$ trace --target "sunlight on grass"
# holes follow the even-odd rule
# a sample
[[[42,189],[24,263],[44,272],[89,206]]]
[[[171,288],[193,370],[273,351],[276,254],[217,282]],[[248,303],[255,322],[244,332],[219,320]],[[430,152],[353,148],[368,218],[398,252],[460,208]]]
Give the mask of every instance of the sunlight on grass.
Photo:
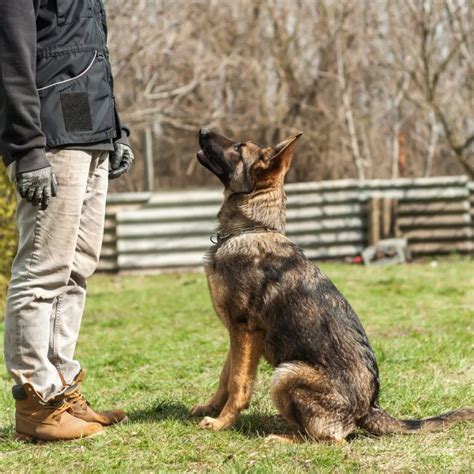
[[[473,466],[471,425],[458,425],[440,433],[374,438],[359,434],[344,445],[333,446],[324,444],[279,445],[263,441],[266,434],[290,432],[291,428],[277,416],[267,394],[272,370],[267,364],[261,364],[254,399],[234,429],[219,433],[202,432],[188,414],[188,409],[194,403],[203,401],[215,388],[227,347],[227,334],[213,312],[204,275],[199,273],[148,276],[95,276],[90,283],[89,297],[77,351],[78,357],[90,372],[83,389],[93,406],[101,410],[113,405],[126,409],[131,420],[129,425],[112,428],[100,439],[50,445],[26,445],[13,441],[14,405],[10,395],[11,382],[2,366],[0,373],[0,437],[0,471],[150,471],[192,471],[327,472],[338,471],[469,472]],[[396,267],[370,268],[334,264],[321,266],[355,308],[367,330],[379,362],[382,382],[381,404],[394,415],[402,417],[422,417],[473,404],[472,337],[474,294],[474,263],[467,262],[442,262],[437,268],[416,264]]]

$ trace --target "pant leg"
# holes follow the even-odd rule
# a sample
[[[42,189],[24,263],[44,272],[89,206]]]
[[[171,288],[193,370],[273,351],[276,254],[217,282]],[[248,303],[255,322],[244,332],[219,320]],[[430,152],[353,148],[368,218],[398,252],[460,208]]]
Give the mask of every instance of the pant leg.
[[[106,203],[106,197],[108,186],[108,153],[94,152],[91,163],[86,194],[81,214],[78,236],[70,278],[68,284],[70,290],[59,297],[53,315],[52,321],[53,329],[50,348],[50,358],[60,372],[66,383],[70,384],[81,368],[78,361],[74,359],[74,353],[79,334],[80,326],[86,298],[86,282],[96,269],[99,260],[103,237]]]
[[[46,153],[58,181],[58,192],[56,197],[51,200],[47,210],[40,210],[24,200],[18,197],[16,218],[19,235],[19,246],[12,268],[12,274],[7,297],[5,321],[5,340],[4,349],[6,366],[16,383],[23,384],[29,382],[46,400],[63,390],[63,382],[56,368],[48,356],[50,342],[51,318],[53,307],[68,289],[67,285],[72,271],[79,232],[81,213],[86,193],[91,159],[91,153],[66,150],[56,150]]]

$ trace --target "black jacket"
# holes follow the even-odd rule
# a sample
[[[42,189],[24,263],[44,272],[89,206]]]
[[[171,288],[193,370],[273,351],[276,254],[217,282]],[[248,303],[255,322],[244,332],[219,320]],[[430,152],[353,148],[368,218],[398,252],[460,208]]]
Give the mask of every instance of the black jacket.
[[[6,165],[16,160],[21,160],[21,169],[25,171],[37,169],[44,158],[45,149],[65,146],[88,145],[109,140],[126,141],[128,130],[120,125],[113,89],[113,81],[107,46],[107,29],[103,0],[0,0],[0,151]]]

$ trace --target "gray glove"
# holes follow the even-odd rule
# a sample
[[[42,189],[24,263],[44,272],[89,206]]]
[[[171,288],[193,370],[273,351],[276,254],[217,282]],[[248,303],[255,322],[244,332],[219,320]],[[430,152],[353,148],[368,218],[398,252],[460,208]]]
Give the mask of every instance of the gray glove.
[[[110,153],[110,162],[109,179],[113,179],[117,178],[129,170],[134,160],[134,155],[130,146],[120,143],[116,142],[114,145],[114,151]]]
[[[55,176],[52,170],[51,165],[37,170],[17,173],[16,176],[16,187],[21,197],[25,199],[34,206],[41,204],[41,209],[45,210],[48,206],[51,197],[55,197],[57,193],[57,184]]]

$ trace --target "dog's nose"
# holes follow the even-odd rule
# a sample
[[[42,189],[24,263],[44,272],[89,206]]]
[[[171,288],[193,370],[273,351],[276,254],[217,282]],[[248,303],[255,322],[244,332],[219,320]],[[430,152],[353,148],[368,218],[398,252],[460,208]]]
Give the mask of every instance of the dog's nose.
[[[199,135],[202,137],[204,137],[210,134],[211,132],[211,130],[207,128],[201,128],[199,131]]]

